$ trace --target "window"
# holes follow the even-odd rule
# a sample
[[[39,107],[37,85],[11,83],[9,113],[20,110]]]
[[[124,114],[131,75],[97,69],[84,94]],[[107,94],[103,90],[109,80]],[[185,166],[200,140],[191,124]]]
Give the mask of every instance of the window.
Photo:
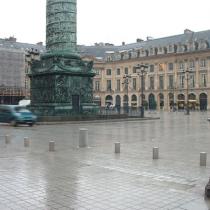
[[[185,79],[184,75],[180,74],[182,75],[179,75],[179,86],[180,88],[184,88],[184,79]]]
[[[117,71],[117,75],[120,75],[120,68],[118,68]]]
[[[190,69],[193,69],[195,66],[195,62],[194,61],[190,61],[189,65]]]
[[[150,72],[154,72],[154,65],[150,65],[150,69],[149,67]]]
[[[107,69],[106,71],[106,75],[111,75],[111,69]]]
[[[206,67],[206,60],[205,59],[201,59],[200,62],[200,67]]]
[[[150,77],[150,89],[153,90],[154,88],[154,77]]]
[[[173,63],[169,63],[168,66],[168,70],[171,71],[173,70]]]
[[[174,87],[174,82],[173,79],[174,81],[173,75],[169,75],[169,89],[173,89]]]
[[[100,75],[100,71],[97,69],[95,69],[95,71],[96,75]]]
[[[190,88],[194,88],[195,86],[195,76],[196,75],[192,74],[190,76]]]
[[[164,78],[161,74],[159,77],[159,87],[161,90],[164,89]]]
[[[133,73],[137,73],[136,68],[134,65],[133,69]]]
[[[127,74],[128,74],[128,70],[127,66],[124,70],[124,73]]]
[[[136,90],[136,78],[133,78],[133,90]]]
[[[112,87],[111,86],[111,80],[107,80],[107,91],[111,91]]]
[[[179,66],[180,71],[184,71],[184,64],[185,63],[181,62],[180,61]]]
[[[96,91],[100,91],[100,81],[95,81],[95,89]]]
[[[206,74],[201,74],[200,77],[200,86],[203,87],[207,87],[207,79]]]
[[[121,87],[121,82],[118,78],[117,83],[117,85],[116,90],[119,91],[120,91]]]

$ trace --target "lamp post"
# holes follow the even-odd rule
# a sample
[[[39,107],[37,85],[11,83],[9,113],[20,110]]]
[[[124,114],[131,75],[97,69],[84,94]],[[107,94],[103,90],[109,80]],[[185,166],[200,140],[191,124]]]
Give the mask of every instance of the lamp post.
[[[139,65],[135,66],[136,71],[137,69],[137,73],[139,76],[140,81],[141,79],[141,108],[140,106],[140,102],[139,100],[140,114],[141,118],[144,118],[144,101],[143,97],[144,85],[144,75],[148,72],[145,70],[149,67],[147,65],[141,64],[137,64]]]
[[[186,107],[186,115],[190,115],[189,102],[189,83],[190,77],[189,76],[191,75],[189,75],[192,71],[189,70],[189,68],[186,68],[188,69],[182,72],[186,75],[187,86],[186,89],[186,98],[187,102]]]
[[[128,92],[129,78],[131,78],[131,76],[127,74],[126,73],[123,77],[124,81],[122,84],[124,84],[126,89],[127,98],[126,99],[126,112],[128,115],[129,111],[129,103],[128,98],[129,100],[128,96]]]

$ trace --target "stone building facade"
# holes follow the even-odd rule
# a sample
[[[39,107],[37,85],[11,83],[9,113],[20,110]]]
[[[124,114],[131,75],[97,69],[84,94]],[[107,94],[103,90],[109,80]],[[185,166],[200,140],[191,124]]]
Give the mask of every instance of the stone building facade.
[[[210,30],[199,32],[193,32],[189,30],[185,30],[183,34],[174,36],[157,39],[149,39],[145,41],[138,39],[136,43],[114,47],[112,51],[106,51],[104,59],[96,61],[94,66],[97,74],[94,80],[94,89],[95,101],[103,107],[111,104],[114,106],[126,107],[128,102],[129,107],[134,108],[139,107],[141,103],[141,81],[135,66],[139,64],[146,64],[148,67],[147,72],[144,77],[144,92],[143,90],[144,105],[150,109],[169,110],[173,107],[180,109],[185,109],[188,97],[189,103],[189,108],[197,110],[205,110],[210,108]]]
[[[205,110],[210,108],[210,30],[198,32],[193,32],[189,30],[185,30],[183,34],[156,39],[149,38],[145,41],[137,39],[135,43],[129,44],[124,43],[120,46],[115,46],[108,43],[104,44],[100,43],[93,46],[77,46],[80,55],[89,60],[94,60],[94,68],[96,72],[93,83],[94,89],[94,98],[96,103],[103,107],[110,105],[121,107],[126,107],[128,103],[130,108],[137,108],[141,103],[141,86],[140,77],[134,67],[139,64],[146,64],[148,67],[147,72],[144,77],[144,86],[143,95],[146,108],[168,110],[174,107],[178,109],[182,109],[186,106],[188,93],[189,104],[192,109]],[[7,39],[0,39],[0,103],[15,104],[21,99],[26,97],[30,98],[30,82],[26,74],[30,71],[30,65],[33,60],[39,59],[40,53],[45,52],[45,47],[41,43],[35,44],[19,43],[13,38]]]

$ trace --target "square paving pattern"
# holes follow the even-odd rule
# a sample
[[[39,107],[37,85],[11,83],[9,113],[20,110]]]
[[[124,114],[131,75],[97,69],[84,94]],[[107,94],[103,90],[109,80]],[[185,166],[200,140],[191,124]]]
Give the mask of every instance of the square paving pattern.
[[[208,113],[192,112],[190,117],[178,112],[154,114],[146,113],[147,116],[160,116],[160,120],[105,122],[99,122],[67,124],[39,125],[32,127],[22,126],[15,128],[8,125],[0,124],[0,210],[49,210],[53,209],[62,210],[153,210],[208,210],[203,198],[204,188],[210,176],[210,162],[207,158],[207,167],[200,167],[199,162],[200,152],[206,152],[210,155],[210,124],[207,120]],[[88,148],[78,148],[79,128],[88,128]],[[152,160],[152,147],[159,147],[159,160]],[[121,142],[121,154],[114,154],[114,142]],[[55,141],[55,152],[49,152],[49,141]],[[30,148],[24,148],[24,137],[28,137],[30,141]],[[11,135],[11,144],[5,144],[5,135]]]

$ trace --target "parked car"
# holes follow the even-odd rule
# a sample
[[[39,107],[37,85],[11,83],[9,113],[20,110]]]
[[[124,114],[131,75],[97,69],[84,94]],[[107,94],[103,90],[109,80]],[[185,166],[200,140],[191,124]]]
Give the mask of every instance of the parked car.
[[[9,123],[14,126],[16,126],[19,124],[28,124],[29,126],[33,126],[36,122],[37,121],[37,117],[30,111],[27,108],[23,106],[13,105],[0,105],[0,122],[3,123]]]

